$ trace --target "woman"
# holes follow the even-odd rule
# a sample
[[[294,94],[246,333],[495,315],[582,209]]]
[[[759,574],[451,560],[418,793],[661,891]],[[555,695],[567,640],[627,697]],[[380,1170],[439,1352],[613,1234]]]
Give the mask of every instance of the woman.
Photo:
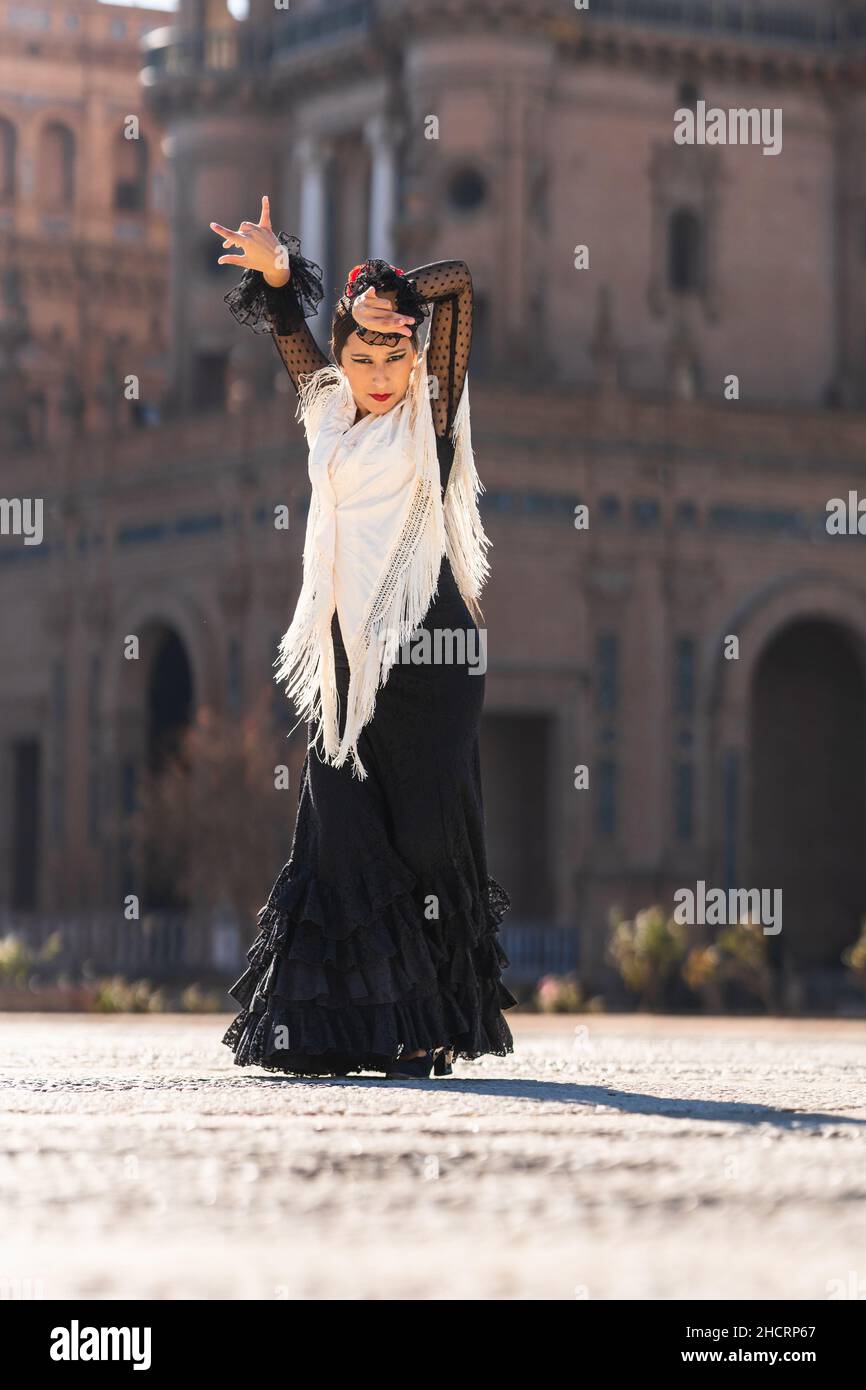
[[[268,198],[263,198],[260,223],[210,227],[242,255],[222,255],[218,263],[243,266],[245,275],[225,299],[236,319],[271,335],[295,387],[308,442],[312,494],[304,552],[304,582],[294,618],[280,645],[277,681],[284,680],[309,733],[291,854],[258,915],[259,934],[248,953],[249,966],[229,992],[243,1007],[222,1040],[235,1051],[235,1063],[302,1075],[342,1076],[368,1070],[403,1079],[451,1074],[452,1059],[513,1052],[513,1038],[501,1010],[518,1002],[499,977],[509,961],[498,939],[499,923],[510,905],[507,894],[487,872],[478,737],[485,678],[474,658],[480,638],[478,596],[488,571],[469,431],[467,369],[472,327],[472,281],[464,262],[443,261],[406,273],[378,259],[354,268],[333,315],[330,363],[305,324],[323,296],[320,267],[302,257],[298,239],[271,230]],[[458,639],[458,660],[429,660],[431,648],[441,655],[444,635]],[[428,339],[420,350],[416,334],[433,305]]]

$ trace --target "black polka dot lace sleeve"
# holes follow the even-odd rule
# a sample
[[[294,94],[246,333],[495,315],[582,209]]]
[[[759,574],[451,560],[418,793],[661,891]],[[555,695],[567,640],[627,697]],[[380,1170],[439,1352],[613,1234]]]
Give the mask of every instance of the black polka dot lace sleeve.
[[[468,265],[462,260],[444,260],[406,271],[407,278],[413,280],[422,299],[433,304],[428,341],[428,371],[435,380],[436,388],[432,394],[431,405],[436,435],[446,438],[451,430],[463,390],[471,348],[473,317],[473,285]]]
[[[316,314],[323,295],[321,267],[301,256],[299,238],[281,232],[277,238],[288,250],[290,280],[280,288],[270,286],[258,270],[246,270],[240,281],[224,298],[235,319],[259,332],[270,332],[296,391],[301,377],[330,363],[306,325],[306,319]],[[430,263],[405,273],[413,281],[422,300],[433,305],[428,338],[428,370],[436,384],[430,398],[436,436],[448,438],[465,383],[472,338],[473,308],[473,287],[468,265],[459,259]]]
[[[270,332],[282,360],[297,391],[300,376],[317,370],[328,363],[329,358],[324,355],[306,324],[306,319],[316,314],[323,297],[322,271],[319,266],[301,255],[299,238],[280,232],[277,239],[287,249],[290,278],[283,287],[270,286],[259,271],[250,269],[245,271],[240,281],[224,298],[234,317],[257,332]]]

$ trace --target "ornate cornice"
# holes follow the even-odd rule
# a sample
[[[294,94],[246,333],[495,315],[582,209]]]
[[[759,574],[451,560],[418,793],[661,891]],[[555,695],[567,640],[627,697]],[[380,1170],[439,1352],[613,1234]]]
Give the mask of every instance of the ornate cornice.
[[[191,35],[176,28],[163,29],[145,39],[143,80],[149,105],[164,115],[230,102],[237,109],[283,106],[300,91],[399,70],[401,50],[418,41],[473,36],[486,39],[531,37],[549,42],[564,61],[697,74],[782,85],[856,83],[866,76],[866,6],[835,11],[780,12],[735,0],[689,7],[674,0],[591,0],[588,10],[564,9],[561,0],[475,0],[470,9],[463,0],[443,0],[431,7],[428,0],[336,0],[313,22],[310,14],[281,12],[269,25],[246,29],[243,25],[227,39],[224,33]]]

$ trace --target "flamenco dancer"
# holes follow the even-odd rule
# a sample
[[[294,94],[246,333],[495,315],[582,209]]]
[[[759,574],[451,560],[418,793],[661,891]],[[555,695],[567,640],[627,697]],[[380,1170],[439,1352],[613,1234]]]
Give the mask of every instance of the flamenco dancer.
[[[502,1011],[519,1002],[500,979],[509,962],[497,935],[510,898],[488,872],[478,744],[485,678],[477,663],[481,590],[489,572],[470,434],[467,368],[472,336],[473,290],[468,266],[460,260],[440,261],[406,272],[378,258],[354,267],[333,313],[329,362],[305,324],[323,298],[322,269],[301,255],[299,238],[272,232],[267,196],[258,221],[210,228],[241,255],[220,255],[218,263],[243,267],[245,273],[224,299],[237,321],[271,335],[298,394],[297,418],[305,425],[312,492],[304,546],[302,593],[273,665],[308,733],[291,853],[257,918],[260,932],[247,953],[248,967],[229,992],[242,1008],[224,1036],[236,1063],[299,1075],[342,1076],[371,1070],[394,1079],[452,1075],[452,1060],[513,1052],[513,1038]],[[458,634],[457,660],[417,660],[416,641],[428,655]],[[427,339],[419,348],[418,328],[430,316]]]

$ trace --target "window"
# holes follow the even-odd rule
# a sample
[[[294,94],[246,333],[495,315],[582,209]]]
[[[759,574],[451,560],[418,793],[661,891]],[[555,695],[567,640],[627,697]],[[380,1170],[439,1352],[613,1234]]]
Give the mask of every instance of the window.
[[[597,705],[600,712],[611,713],[617,709],[619,699],[618,640],[616,633],[606,632],[598,635],[596,645],[597,687]]]
[[[237,637],[233,636],[229,640],[228,646],[227,673],[227,705],[231,714],[237,715],[241,712],[243,700],[242,691],[243,684],[242,651],[240,642]]]
[[[131,760],[127,760],[121,765],[121,781],[120,796],[121,810],[124,817],[133,815],[138,806],[137,781],[137,771],[135,763]]]
[[[141,136],[137,139],[128,139],[121,135],[115,145],[115,169],[114,206],[116,210],[136,213],[145,212],[147,199],[148,158],[148,146],[146,138]]]
[[[16,27],[48,30],[51,25],[51,14],[46,10],[39,10],[18,5],[9,7],[6,17],[10,26]]]
[[[613,836],[616,832],[617,814],[617,764],[611,759],[604,759],[597,764],[596,777],[596,830],[598,835],[605,838]]]
[[[75,187],[75,143],[72,131],[60,122],[50,122],[42,131],[39,148],[39,189],[42,207],[54,209],[65,209],[74,201]]]
[[[9,121],[4,118],[0,118],[0,200],[11,202],[15,198],[17,136],[15,126]]]
[[[474,211],[484,202],[486,195],[486,183],[480,171],[471,167],[466,167],[453,174],[449,183],[449,200],[454,208],[462,212]]]
[[[224,352],[198,352],[194,361],[192,404],[194,409],[200,411],[224,409],[226,401],[226,384],[228,353]]]
[[[11,884],[10,905],[13,909],[32,910],[38,906],[40,838],[40,809],[41,747],[37,740],[29,738],[15,741],[12,746],[12,787]]]
[[[677,209],[670,216],[668,246],[668,279],[670,289],[679,294],[698,293],[702,287],[702,269],[701,226],[698,218],[691,210]]]
[[[651,253],[648,298],[651,311],[657,318],[675,312],[686,296],[690,297],[689,312],[697,308],[708,322],[717,322],[721,313],[721,285],[717,234],[723,198],[723,152],[712,146],[692,147],[687,151],[674,145],[672,140],[654,141],[650,167],[651,191]]]
[[[694,638],[682,636],[676,639],[674,658],[674,709],[677,714],[688,715],[693,713],[695,701],[695,660],[696,650]]]
[[[682,841],[690,841],[693,835],[694,770],[691,763],[679,762],[674,765],[674,804],[675,826],[677,838]]]

